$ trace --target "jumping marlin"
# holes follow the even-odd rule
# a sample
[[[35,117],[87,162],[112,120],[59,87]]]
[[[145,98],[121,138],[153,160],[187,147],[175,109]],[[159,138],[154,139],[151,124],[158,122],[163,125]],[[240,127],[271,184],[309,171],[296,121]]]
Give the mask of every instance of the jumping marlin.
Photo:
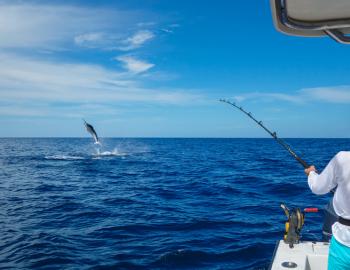
[[[93,126],[88,123],[83,119],[84,123],[85,126],[87,131],[91,134],[95,141],[95,144],[100,144],[100,142],[97,134]]]

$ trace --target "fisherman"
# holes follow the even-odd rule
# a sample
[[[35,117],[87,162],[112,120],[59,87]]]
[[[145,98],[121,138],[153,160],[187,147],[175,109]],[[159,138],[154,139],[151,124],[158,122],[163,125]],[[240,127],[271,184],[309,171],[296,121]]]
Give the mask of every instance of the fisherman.
[[[321,174],[318,174],[315,166],[311,166],[304,171],[308,177],[308,184],[312,192],[318,195],[322,195],[327,193],[336,188],[333,200],[333,206],[336,213],[339,217],[338,222],[335,222],[332,227],[332,237],[329,251],[328,266],[329,270],[350,270],[350,151],[342,151],[333,157]]]

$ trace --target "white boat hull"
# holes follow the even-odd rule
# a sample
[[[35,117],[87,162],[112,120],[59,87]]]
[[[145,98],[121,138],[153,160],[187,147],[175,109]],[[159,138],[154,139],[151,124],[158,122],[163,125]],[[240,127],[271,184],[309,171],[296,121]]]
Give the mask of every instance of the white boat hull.
[[[302,241],[298,244],[295,244],[293,248],[289,248],[291,247],[282,240],[277,243],[277,245],[270,269],[273,270],[286,270],[290,269],[297,270],[327,270],[328,259],[329,243],[327,242],[320,242]]]

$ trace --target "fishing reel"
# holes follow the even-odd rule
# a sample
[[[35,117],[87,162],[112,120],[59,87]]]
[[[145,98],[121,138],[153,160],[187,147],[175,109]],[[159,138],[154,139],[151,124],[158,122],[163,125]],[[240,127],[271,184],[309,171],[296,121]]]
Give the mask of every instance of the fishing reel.
[[[285,204],[281,204],[281,206],[285,213],[288,219],[285,224],[284,242],[288,244],[290,248],[294,248],[294,244],[298,244],[300,240],[300,236],[302,228],[304,224],[305,218],[305,213],[310,212],[318,212],[318,208],[305,208],[303,212],[298,208],[297,208],[290,210],[288,208]]]

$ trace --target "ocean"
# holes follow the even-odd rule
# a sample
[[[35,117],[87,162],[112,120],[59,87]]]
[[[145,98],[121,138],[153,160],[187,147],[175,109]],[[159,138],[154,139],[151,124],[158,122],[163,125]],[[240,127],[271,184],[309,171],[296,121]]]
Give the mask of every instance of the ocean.
[[[283,201],[288,207],[323,207],[331,196],[316,196],[310,192],[302,167],[272,139],[187,139],[137,138],[103,138],[101,147],[95,146],[90,138],[1,138],[0,143],[0,269],[264,269],[268,268],[276,242],[282,239],[286,217],[280,205]],[[286,139],[288,143],[307,161],[322,170],[333,155],[342,150],[350,150],[350,139]],[[322,212],[307,214],[302,239],[321,240]]]

